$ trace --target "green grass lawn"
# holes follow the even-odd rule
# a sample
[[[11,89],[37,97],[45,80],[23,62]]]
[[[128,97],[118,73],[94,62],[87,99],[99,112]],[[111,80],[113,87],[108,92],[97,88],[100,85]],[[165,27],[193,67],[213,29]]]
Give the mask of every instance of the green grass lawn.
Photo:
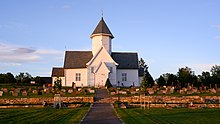
[[[83,107],[70,109],[63,109],[45,108],[25,108],[7,109],[0,109],[0,123],[3,124],[45,124],[70,124],[68,123],[74,124],[78,124],[82,118],[86,113],[88,110],[89,106],[88,105]]]
[[[157,108],[152,108],[149,110],[145,110],[138,108],[123,109],[117,108],[116,110],[119,115],[121,118],[125,123],[126,124],[153,124],[157,123],[166,124],[170,123],[175,124],[220,124],[220,109],[192,109],[182,108],[176,109],[178,108],[173,109]]]

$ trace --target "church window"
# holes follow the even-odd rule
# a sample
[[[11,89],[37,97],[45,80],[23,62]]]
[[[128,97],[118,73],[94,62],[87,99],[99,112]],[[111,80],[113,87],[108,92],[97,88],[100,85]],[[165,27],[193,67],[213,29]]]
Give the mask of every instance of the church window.
[[[94,67],[91,67],[91,73],[94,73]]]
[[[81,81],[81,73],[76,73],[76,81]]]
[[[122,73],[122,81],[127,81],[127,73]]]

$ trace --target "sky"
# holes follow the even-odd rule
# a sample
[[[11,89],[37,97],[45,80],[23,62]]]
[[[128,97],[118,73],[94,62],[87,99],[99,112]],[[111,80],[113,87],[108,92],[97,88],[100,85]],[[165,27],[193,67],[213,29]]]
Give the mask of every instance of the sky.
[[[66,50],[91,50],[92,43],[90,36],[100,20],[102,16],[102,10],[104,19],[115,38],[112,41],[113,52],[123,51],[126,52],[138,52],[139,58],[143,58],[149,67],[149,71],[154,78],[158,78],[161,74],[168,73],[176,74],[179,68],[188,67],[198,75],[205,71],[209,71],[213,65],[220,65],[220,0],[0,0],[0,73],[5,73],[10,72],[16,75],[20,72],[27,72],[34,76],[51,76],[52,67],[62,67],[64,62],[64,54]]]

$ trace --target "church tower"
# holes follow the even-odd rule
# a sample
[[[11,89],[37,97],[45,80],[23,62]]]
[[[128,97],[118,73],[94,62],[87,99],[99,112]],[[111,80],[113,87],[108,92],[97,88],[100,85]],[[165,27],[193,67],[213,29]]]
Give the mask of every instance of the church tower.
[[[103,16],[97,26],[93,32],[90,37],[92,40],[92,54],[94,55],[99,51],[102,46],[107,50],[110,55],[111,55],[112,50],[112,46],[111,42],[112,42],[111,40],[115,37],[112,34],[104,21]]]

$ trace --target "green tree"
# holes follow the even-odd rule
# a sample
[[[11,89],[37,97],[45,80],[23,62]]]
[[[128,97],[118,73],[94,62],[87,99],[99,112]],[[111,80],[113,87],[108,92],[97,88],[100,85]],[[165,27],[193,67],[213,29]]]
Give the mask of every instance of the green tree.
[[[141,87],[145,89],[147,88],[145,87],[152,87],[154,85],[154,81],[148,70],[149,67],[146,65],[145,61],[141,58],[139,61],[139,67],[144,70],[144,74],[143,79],[141,83]]]
[[[15,77],[18,83],[26,84],[30,84],[30,82],[33,78],[32,77],[29,73],[25,72],[27,73],[21,72]]]
[[[166,81],[164,77],[162,75],[158,78],[157,83],[160,87],[161,87],[166,85]]]
[[[168,73],[167,76],[168,76],[167,83],[166,85],[169,86],[176,86],[177,84],[177,76],[173,74]]]
[[[211,84],[212,80],[211,74],[208,72],[202,72],[202,75],[200,76],[199,77],[202,85],[209,86]]]
[[[180,82],[182,88],[183,87],[187,87],[188,82],[190,84],[192,84],[193,80],[193,76],[194,74],[192,70],[191,69],[191,68],[186,67],[184,68],[180,68],[177,74],[179,82]]]
[[[8,80],[6,81],[9,83],[16,83],[16,80],[13,74],[8,72],[6,75]]]
[[[112,85],[108,77],[106,81],[105,87],[109,88],[113,86]]]
[[[211,68],[212,78],[212,87],[214,87],[214,84],[217,84],[219,88],[220,84],[220,66],[216,65]]]
[[[0,74],[0,83],[6,83],[11,84],[12,83],[16,83],[16,79],[15,79],[13,74],[9,72],[5,74]]]
[[[58,77],[57,77],[54,82],[54,89],[58,88],[56,89],[60,90],[62,89],[62,79]]]

